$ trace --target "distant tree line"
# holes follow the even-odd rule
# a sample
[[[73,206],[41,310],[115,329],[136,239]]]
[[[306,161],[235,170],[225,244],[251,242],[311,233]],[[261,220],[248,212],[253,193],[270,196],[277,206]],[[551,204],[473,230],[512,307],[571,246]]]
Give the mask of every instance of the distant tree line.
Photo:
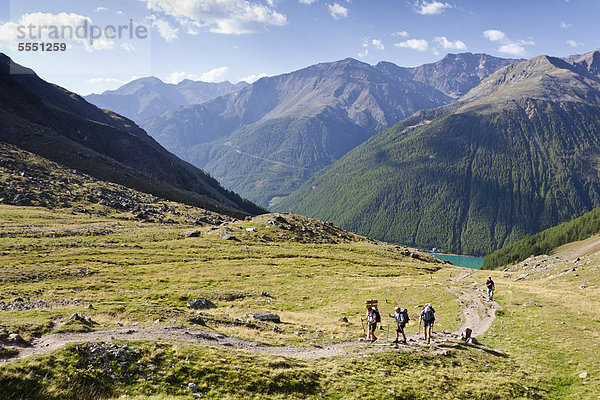
[[[544,254],[548,254],[555,249],[565,244],[572,242],[586,239],[600,232],[600,208],[596,208],[580,217],[548,229],[532,236],[523,239],[500,249],[492,253],[484,258],[483,269],[496,269],[503,266],[517,263],[529,257]]]

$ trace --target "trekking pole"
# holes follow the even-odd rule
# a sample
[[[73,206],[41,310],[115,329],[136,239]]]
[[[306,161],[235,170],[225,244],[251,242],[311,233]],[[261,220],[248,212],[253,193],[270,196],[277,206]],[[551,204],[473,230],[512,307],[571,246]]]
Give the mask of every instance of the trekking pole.
[[[366,335],[365,329],[364,327],[364,323],[362,318],[360,318],[361,322],[361,324],[363,331],[363,336]]]

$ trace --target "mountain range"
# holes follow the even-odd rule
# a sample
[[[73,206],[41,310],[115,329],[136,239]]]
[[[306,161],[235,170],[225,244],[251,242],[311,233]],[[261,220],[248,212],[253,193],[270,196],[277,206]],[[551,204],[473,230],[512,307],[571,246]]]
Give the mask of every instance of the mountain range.
[[[331,221],[350,230],[376,238],[426,248],[435,248],[463,254],[483,255],[514,241],[562,222],[600,205],[600,81],[598,73],[600,54],[597,50],[569,61],[546,56],[511,64],[495,72],[454,103],[431,110],[422,111],[379,134],[354,149],[336,163],[316,175],[276,207]]]
[[[102,109],[109,109],[138,123],[168,110],[187,105],[203,103],[224,94],[238,90],[248,85],[245,81],[234,84],[227,82],[211,83],[186,79],[176,84],[166,83],[155,77],[147,77],[134,80],[115,90],[106,91],[100,94],[91,94],[84,97],[84,99]]]
[[[208,171],[227,187],[262,205],[273,204],[288,195],[317,172],[339,159],[349,151],[375,134],[420,110],[433,108],[450,103],[492,72],[515,61],[481,54],[449,55],[439,62],[414,68],[404,68],[388,62],[382,62],[374,66],[352,59],[314,65],[291,73],[263,78],[244,88],[199,105],[180,107],[141,122],[150,135],[171,151],[195,165]]]
[[[133,122],[108,110],[101,110],[74,93],[40,79],[33,71],[14,63],[9,57],[0,53],[0,140],[41,156],[70,168],[84,172],[98,179],[113,182],[167,199],[187,203],[238,217],[262,212],[263,210],[234,193],[224,189],[218,182],[205,172],[180,159],[166,150]]]

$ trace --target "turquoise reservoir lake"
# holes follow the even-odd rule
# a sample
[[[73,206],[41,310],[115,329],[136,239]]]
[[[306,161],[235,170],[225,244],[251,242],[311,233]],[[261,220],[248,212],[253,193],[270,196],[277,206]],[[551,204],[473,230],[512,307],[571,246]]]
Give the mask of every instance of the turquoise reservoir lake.
[[[448,261],[454,265],[468,268],[477,269],[481,269],[483,265],[483,257],[476,257],[456,255],[446,254],[440,254],[432,253],[432,255],[439,259],[444,261]]]

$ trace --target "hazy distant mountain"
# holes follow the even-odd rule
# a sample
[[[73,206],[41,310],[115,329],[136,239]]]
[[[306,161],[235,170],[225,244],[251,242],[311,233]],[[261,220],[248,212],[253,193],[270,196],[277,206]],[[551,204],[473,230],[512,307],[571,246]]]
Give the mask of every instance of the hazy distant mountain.
[[[0,140],[4,141],[68,167],[80,170],[102,180],[112,181],[157,196],[200,206],[216,211],[240,216],[261,211],[255,205],[222,188],[219,183],[203,171],[183,161],[167,151],[131,121],[111,112],[101,110],[87,102],[81,97],[62,88],[44,81],[28,69],[15,64],[6,56],[0,53]]]
[[[588,72],[594,70],[599,54],[594,52],[584,56],[574,65],[553,57],[543,56],[507,66],[491,75],[455,103],[435,110],[421,112],[360,145],[334,164],[312,178],[279,205],[278,210],[289,210],[331,221],[350,230],[376,238],[425,248],[436,247],[449,251],[470,254],[483,254],[600,206],[600,177],[598,170],[600,155],[600,79]]]
[[[106,91],[101,94],[93,94],[83,97],[88,101],[100,108],[111,110],[137,122],[150,118],[165,111],[181,106],[193,104],[199,104],[215,98],[219,96],[242,88],[248,85],[245,81],[234,84],[227,81],[218,83],[210,83],[198,81],[184,80],[177,84],[168,84],[155,77],[148,77],[135,80],[115,90]]]
[[[314,65],[295,72],[262,79],[239,91],[225,95],[203,104],[171,110],[141,123],[149,133],[168,149],[196,165],[209,171],[226,186],[263,205],[287,195],[316,172],[338,159],[350,150],[376,133],[411,115],[418,110],[432,108],[451,102],[453,98],[429,84],[415,80],[415,76],[424,81],[435,82],[443,89],[452,88],[451,93],[477,84],[481,77],[512,61],[482,55],[448,55],[439,67],[403,68],[390,63],[380,63],[374,66],[352,59]],[[447,82],[453,79],[461,80],[456,89]]]

